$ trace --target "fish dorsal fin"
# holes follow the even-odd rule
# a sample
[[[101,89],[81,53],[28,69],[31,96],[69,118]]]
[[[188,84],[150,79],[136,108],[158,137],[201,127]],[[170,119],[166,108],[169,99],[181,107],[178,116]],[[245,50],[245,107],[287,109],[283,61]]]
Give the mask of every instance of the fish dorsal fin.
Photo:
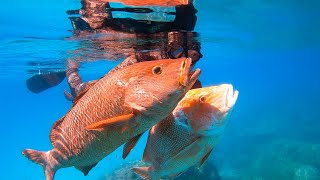
[[[98,131],[103,132],[101,131],[112,130],[119,130],[122,132],[126,131],[131,128],[135,127],[137,125],[135,119],[135,115],[132,113],[128,114],[127,114],[114,117],[100,121],[97,122],[89,125],[87,126],[86,127],[87,130]]]
[[[52,144],[55,142],[56,136],[56,135],[60,133],[59,128],[60,125],[63,121],[65,117],[64,115],[62,118],[56,121],[53,125],[50,133],[49,138]]]
[[[209,150],[209,151],[202,159],[199,165],[199,169],[203,164],[206,160],[207,160],[211,153],[213,149]]]
[[[80,90],[74,100],[73,105],[74,106],[77,104],[78,100],[82,98],[85,93],[99,80],[92,80],[94,81],[87,82],[85,86],[87,86],[82,90]]]
[[[81,171],[84,175],[85,176],[89,173],[91,169],[97,165],[97,163],[89,166],[75,166],[75,168]]]
[[[130,139],[124,146],[122,157],[124,159],[125,159],[134,147],[138,141],[139,139],[142,135],[143,134],[140,134]]]

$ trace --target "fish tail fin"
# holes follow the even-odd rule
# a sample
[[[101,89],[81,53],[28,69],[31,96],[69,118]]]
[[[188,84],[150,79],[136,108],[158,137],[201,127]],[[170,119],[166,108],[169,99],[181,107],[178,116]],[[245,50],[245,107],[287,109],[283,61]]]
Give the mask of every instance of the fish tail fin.
[[[48,154],[46,152],[42,152],[30,149],[26,149],[24,150],[23,150],[22,154],[27,157],[27,158],[33,162],[38,164],[42,166],[43,167],[45,172],[46,180],[53,180],[53,178],[55,174],[56,170],[55,171],[49,163],[47,159]]]
[[[161,177],[157,175],[154,171],[153,169],[152,171],[150,167],[135,167],[131,169],[142,178],[144,179],[153,180],[159,180],[160,178]]]

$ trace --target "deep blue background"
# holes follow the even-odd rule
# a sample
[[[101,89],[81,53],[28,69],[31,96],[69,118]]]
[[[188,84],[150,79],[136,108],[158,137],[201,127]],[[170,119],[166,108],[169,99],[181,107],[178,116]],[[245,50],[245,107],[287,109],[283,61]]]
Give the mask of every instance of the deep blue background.
[[[198,20],[195,31],[200,34],[203,57],[196,66],[202,69],[201,82],[206,86],[224,83],[232,83],[239,92],[239,97],[224,137],[215,149],[210,158],[218,169],[222,179],[260,178],[271,179],[316,179],[320,178],[320,110],[320,53],[320,5],[314,1],[235,1],[230,0],[221,2],[196,1],[195,5],[198,10]],[[80,8],[80,1],[59,2],[50,0],[40,1],[20,1],[3,2],[0,8],[0,63],[1,125],[0,137],[2,137],[1,152],[2,158],[0,179],[44,179],[43,171],[41,167],[27,160],[21,153],[22,149],[29,148],[48,150],[52,148],[48,138],[52,124],[66,113],[71,104],[63,98],[63,89],[68,89],[66,81],[40,94],[32,94],[26,89],[25,80],[32,75],[26,71],[32,68],[27,62],[40,60],[63,63],[71,50],[77,48],[77,42],[63,39],[72,35],[68,30],[72,28],[65,11]],[[74,168],[61,169],[56,175],[56,179],[98,179],[120,168],[120,164],[139,159],[145,143],[143,139],[125,162],[118,151],[99,163],[86,178]],[[81,73],[86,80],[99,78],[115,65],[115,62],[104,61],[82,64]],[[32,39],[24,37],[36,37],[45,39]],[[57,68],[64,68],[59,64]]]

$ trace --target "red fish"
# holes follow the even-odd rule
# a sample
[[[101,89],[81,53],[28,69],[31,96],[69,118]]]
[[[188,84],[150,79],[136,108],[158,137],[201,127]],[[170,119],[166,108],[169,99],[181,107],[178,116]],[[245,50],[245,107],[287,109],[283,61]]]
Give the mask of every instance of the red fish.
[[[59,120],[54,123],[50,135],[50,140],[54,149],[44,152],[28,149],[24,150],[23,154],[32,161],[43,166],[47,180],[52,180],[57,170],[64,168],[73,166],[87,175],[92,168],[102,159],[126,142],[124,153],[126,156],[134,146],[136,142],[143,133],[170,114],[177,104],[183,97],[185,93],[189,90],[200,75],[200,70],[198,69],[190,73],[191,59],[182,58],[174,60],[162,60],[143,62],[128,66],[108,74],[99,80],[90,84],[88,88],[79,94],[74,103],[72,108]]]
[[[238,91],[233,91],[233,86],[228,84],[222,84],[224,85],[194,89],[190,90],[179,103],[171,115],[159,123],[152,127],[149,133],[147,144],[144,152],[143,159],[149,166],[132,168],[133,170],[143,178],[148,179],[159,179],[163,177],[175,177],[185,171],[192,166],[197,165],[201,166],[207,159],[223,133],[225,127],[231,110],[236,102],[238,95]]]

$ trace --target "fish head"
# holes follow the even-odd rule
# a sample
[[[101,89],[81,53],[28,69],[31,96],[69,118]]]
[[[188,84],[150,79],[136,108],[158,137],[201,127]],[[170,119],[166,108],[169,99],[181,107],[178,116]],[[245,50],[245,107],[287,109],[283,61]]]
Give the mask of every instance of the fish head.
[[[164,118],[170,114],[189,89],[191,88],[198,78],[200,74],[200,68],[190,73],[192,60],[189,58],[181,58],[179,59],[174,59],[160,60],[138,63],[132,66],[140,67],[138,68],[139,73],[129,80],[127,87],[127,91],[125,99],[126,103],[130,105],[134,109],[139,111],[145,115],[152,116],[156,113],[158,117]]]
[[[200,134],[207,135],[219,134],[223,131],[226,124],[230,116],[232,110],[236,102],[238,95],[238,91],[234,90],[232,84],[221,84],[223,85],[194,89],[190,90],[185,96],[179,103],[174,111],[174,116],[179,116],[183,115],[186,120],[186,124],[191,127],[192,130]]]

